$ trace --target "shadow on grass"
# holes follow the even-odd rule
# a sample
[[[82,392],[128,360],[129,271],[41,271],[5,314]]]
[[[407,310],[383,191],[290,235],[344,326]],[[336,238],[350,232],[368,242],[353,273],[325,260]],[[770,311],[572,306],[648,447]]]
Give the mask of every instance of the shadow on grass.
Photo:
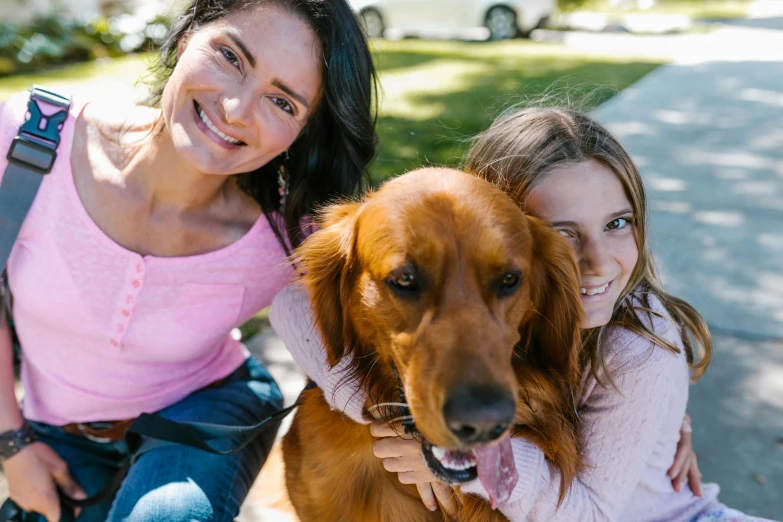
[[[377,184],[390,177],[423,165],[456,166],[460,164],[471,138],[488,127],[502,110],[516,104],[533,103],[543,100],[548,104],[568,103],[589,110],[604,102],[657,67],[658,63],[626,63],[560,54],[554,55],[533,55],[487,52],[487,44],[472,44],[478,47],[475,54],[445,50],[438,46],[431,52],[376,51],[376,57],[384,88],[379,121],[380,152],[371,169],[373,182]],[[440,66],[448,67],[449,73],[438,79],[442,85],[421,86],[429,69],[436,76]],[[390,92],[388,85],[392,76],[401,87],[398,92]]]
[[[377,51],[373,53],[375,60],[376,70],[380,73],[388,72],[418,66],[440,58],[438,55],[431,53],[417,52],[395,51]]]

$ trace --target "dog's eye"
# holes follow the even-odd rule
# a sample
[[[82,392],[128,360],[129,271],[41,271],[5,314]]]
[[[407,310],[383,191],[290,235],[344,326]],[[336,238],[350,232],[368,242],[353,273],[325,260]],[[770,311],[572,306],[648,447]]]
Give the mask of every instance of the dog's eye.
[[[389,285],[394,289],[405,292],[416,292],[419,288],[418,282],[416,276],[411,272],[406,271],[393,275],[387,280]]]
[[[500,282],[499,289],[499,295],[502,297],[511,294],[518,287],[521,280],[520,275],[512,272],[507,272],[502,278]]]

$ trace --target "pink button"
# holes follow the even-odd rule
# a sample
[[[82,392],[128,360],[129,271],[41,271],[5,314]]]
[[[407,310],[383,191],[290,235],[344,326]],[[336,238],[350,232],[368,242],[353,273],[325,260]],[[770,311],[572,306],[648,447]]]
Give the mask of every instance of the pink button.
[[[111,345],[116,348],[117,347],[119,346],[119,343],[115,340],[111,340]]]
[[[132,282],[132,286],[135,288],[139,288],[141,284],[139,280],[135,280]]]
[[[130,295],[126,297],[126,303],[128,304],[132,304],[134,303],[134,299],[132,295],[131,297]]]
[[[123,309],[122,314],[124,317],[128,317],[130,316],[130,312],[128,310],[124,310]]]
[[[122,324],[118,324],[116,327],[116,331],[119,332],[123,332],[124,330],[124,326]]]

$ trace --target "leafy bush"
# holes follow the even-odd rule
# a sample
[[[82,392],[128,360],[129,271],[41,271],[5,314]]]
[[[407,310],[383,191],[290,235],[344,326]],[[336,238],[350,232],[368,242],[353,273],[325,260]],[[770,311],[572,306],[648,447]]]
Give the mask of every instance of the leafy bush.
[[[35,19],[29,24],[17,26],[0,22],[0,76],[39,70],[44,67],[105,57],[115,57],[131,52],[150,49],[160,42],[168,22],[162,17],[143,22],[136,32],[126,32],[106,18],[98,18],[88,22],[65,19],[55,14]]]

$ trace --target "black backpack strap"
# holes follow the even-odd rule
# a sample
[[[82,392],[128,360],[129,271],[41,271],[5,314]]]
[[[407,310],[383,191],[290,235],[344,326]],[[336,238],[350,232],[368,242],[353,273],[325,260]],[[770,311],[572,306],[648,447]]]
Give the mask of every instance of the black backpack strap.
[[[0,274],[4,271],[11,251],[40,186],[44,175],[51,171],[57,156],[56,150],[60,142],[60,134],[67,119],[72,99],[32,85],[27,107],[29,118],[22,124],[7,153],[8,164],[0,185]],[[43,114],[39,102],[62,109],[49,116]]]
[[[10,145],[7,154],[8,163],[0,185],[0,327],[5,319],[5,309],[9,302],[10,296],[5,284],[5,271],[8,259],[23,223],[32,205],[44,176],[52,170],[57,156],[56,151],[60,143],[60,134],[68,117],[72,99],[32,85],[27,106],[28,116]],[[0,508],[0,521],[24,522],[28,520],[38,519],[24,511],[9,499]],[[48,116],[42,112],[39,102],[62,109]],[[73,520],[72,512],[65,509],[60,522],[69,522]]]
[[[126,433],[126,437],[132,446],[139,447],[143,438],[149,438],[169,443],[186,445],[210,453],[222,455],[230,455],[241,451],[260,434],[269,428],[270,423],[281,420],[294,410],[299,404],[298,402],[293,405],[277,411],[265,418],[257,424],[245,426],[234,426],[195,422],[176,422],[157,415],[144,413],[134,420]],[[212,440],[222,440],[231,439],[235,437],[240,437],[230,449],[219,450],[208,443]]]

